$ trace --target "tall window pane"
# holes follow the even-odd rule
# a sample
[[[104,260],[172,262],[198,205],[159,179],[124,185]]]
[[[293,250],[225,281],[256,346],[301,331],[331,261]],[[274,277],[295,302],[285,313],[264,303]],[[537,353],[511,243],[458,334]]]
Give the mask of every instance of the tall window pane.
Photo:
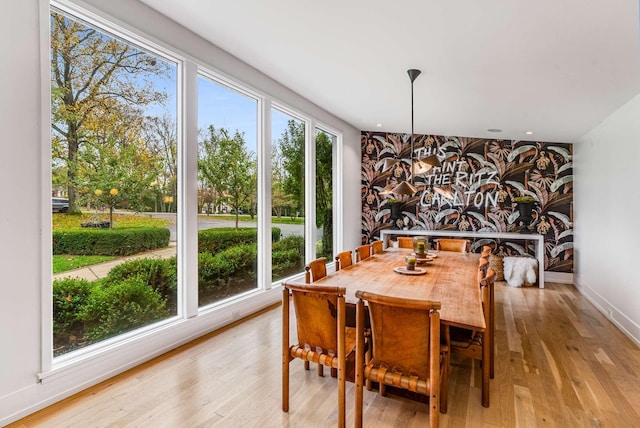
[[[257,288],[257,165],[256,161],[257,145],[257,100],[203,76],[198,77],[198,125],[199,129],[198,164],[198,200],[199,296],[199,306],[217,302]]]
[[[272,251],[272,276],[274,281],[278,280],[299,272],[303,270],[305,253],[304,236],[304,211],[305,203],[304,180],[305,142],[305,123],[276,109],[272,109],[272,219],[273,227],[281,231],[280,239],[273,242]]]
[[[326,257],[329,261],[333,259],[333,170],[332,166],[333,162],[333,147],[337,140],[337,136],[317,128],[315,129],[316,152],[316,228],[317,226],[315,240],[317,257]]]
[[[143,48],[59,11],[51,11],[51,71],[52,143],[53,299],[54,357],[175,315],[177,311],[175,240],[175,208],[177,201],[176,81],[177,65]]]

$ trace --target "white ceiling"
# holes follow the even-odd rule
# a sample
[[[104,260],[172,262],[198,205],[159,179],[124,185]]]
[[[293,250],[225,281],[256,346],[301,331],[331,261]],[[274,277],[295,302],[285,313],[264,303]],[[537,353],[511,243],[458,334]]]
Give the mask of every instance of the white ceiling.
[[[630,0],[340,0],[140,0],[152,7],[360,130],[381,130],[393,132],[411,132],[411,85],[406,70],[410,68],[422,69],[422,74],[415,80],[415,133],[564,142],[575,142],[615,110],[640,92],[640,50],[638,24],[638,2]],[[488,132],[489,127],[503,129],[501,133]],[[528,129],[536,133],[532,136],[524,135]]]

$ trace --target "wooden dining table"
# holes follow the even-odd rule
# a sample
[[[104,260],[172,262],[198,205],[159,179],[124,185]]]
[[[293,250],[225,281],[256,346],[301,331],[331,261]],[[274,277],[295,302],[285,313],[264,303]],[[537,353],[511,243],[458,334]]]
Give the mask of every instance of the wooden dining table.
[[[432,252],[437,256],[431,261],[416,267],[426,269],[426,273],[421,275],[413,275],[397,273],[394,268],[406,267],[405,256],[412,253],[410,249],[388,248],[384,251],[315,281],[313,284],[343,287],[346,289],[346,302],[357,303],[355,292],[361,290],[396,297],[437,301],[441,303],[440,318],[442,324],[477,330],[486,335],[488,331],[483,314],[481,290],[479,286],[478,273],[479,254],[450,252],[446,251]],[[482,405],[489,407],[489,355],[488,340],[483,340],[483,361],[488,362],[482,365]]]

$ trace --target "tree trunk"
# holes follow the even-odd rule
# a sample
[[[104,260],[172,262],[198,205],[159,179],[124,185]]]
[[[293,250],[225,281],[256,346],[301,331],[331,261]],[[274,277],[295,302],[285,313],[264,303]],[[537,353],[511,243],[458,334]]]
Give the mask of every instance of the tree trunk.
[[[67,187],[69,206],[68,214],[80,214],[81,212],[78,202],[78,195],[76,186],[77,176],[77,158],[79,142],[79,137],[75,123],[68,123],[68,136],[67,134],[68,146],[67,177],[68,178]]]

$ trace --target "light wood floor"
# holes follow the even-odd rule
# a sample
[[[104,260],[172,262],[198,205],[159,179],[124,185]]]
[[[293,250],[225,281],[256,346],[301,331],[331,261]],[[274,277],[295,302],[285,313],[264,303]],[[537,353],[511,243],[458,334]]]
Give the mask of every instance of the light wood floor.
[[[640,427],[640,349],[616,328],[570,285],[547,283],[545,289],[531,288],[515,289],[496,283],[496,376],[491,382],[491,407],[483,408],[480,403],[480,367],[467,360],[453,358],[449,394],[449,412],[441,417],[441,427]],[[209,335],[67,399],[15,423],[11,427],[242,427],[336,427],[336,381],[330,377],[318,378],[314,370],[304,371],[300,361],[292,362],[291,404],[289,414],[281,412],[280,308],[276,307],[237,325]],[[415,427],[428,425],[427,405],[392,396],[384,397],[365,390],[364,427]],[[353,384],[347,384],[347,425],[353,426]]]

